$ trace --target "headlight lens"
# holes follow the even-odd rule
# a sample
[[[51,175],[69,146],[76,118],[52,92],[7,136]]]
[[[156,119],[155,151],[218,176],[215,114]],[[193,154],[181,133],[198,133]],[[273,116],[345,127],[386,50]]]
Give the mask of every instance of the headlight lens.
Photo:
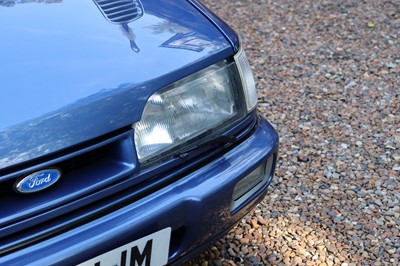
[[[245,106],[240,99],[243,98],[242,87],[235,63],[225,60],[179,81],[152,95],[147,102],[141,120],[133,126],[135,134],[135,144],[139,161],[143,163],[175,153],[184,146],[189,145],[197,140],[212,136],[229,124],[246,114]]]

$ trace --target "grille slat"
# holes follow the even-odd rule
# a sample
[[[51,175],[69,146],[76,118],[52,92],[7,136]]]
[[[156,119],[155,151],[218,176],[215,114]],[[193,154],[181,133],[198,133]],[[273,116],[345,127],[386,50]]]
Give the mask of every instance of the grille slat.
[[[102,12],[105,17],[111,22],[121,24],[128,23],[139,18],[143,15],[143,9],[140,1],[136,0],[93,0]]]
[[[122,19],[124,17],[128,18],[131,14],[132,13],[128,11],[130,10],[122,10],[124,11],[116,12],[115,12],[109,15],[109,18],[112,19]]]
[[[127,5],[113,7],[105,8],[103,9],[106,14],[110,14],[122,11],[128,11],[133,13],[137,13],[139,12],[138,8],[134,7],[130,6],[132,5],[127,4]]]
[[[132,6],[132,2],[130,1],[115,2],[117,1],[109,2],[108,0],[106,3],[102,4],[99,5],[104,9],[107,9],[112,8],[126,6]]]

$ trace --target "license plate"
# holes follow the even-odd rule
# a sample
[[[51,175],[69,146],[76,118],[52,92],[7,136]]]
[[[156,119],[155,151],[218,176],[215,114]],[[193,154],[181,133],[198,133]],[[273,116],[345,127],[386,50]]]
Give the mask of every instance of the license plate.
[[[165,265],[168,260],[169,246],[171,234],[171,228],[166,228],[157,232],[139,239],[98,256],[76,266],[158,266]]]

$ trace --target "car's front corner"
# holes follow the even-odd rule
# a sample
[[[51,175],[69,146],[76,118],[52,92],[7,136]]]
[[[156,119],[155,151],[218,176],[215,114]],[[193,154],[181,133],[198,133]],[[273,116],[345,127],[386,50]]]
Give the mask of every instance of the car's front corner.
[[[126,21],[116,19],[105,10],[109,1],[96,0],[79,3],[74,1],[49,4],[15,2],[13,6],[0,6],[1,25],[0,29],[6,41],[0,44],[4,67],[1,75],[6,90],[0,106],[0,111],[10,113],[9,117],[0,118],[0,185],[4,202],[10,202],[0,213],[0,265],[159,265],[163,264],[180,265],[225,233],[264,198],[274,173],[278,149],[278,135],[272,126],[257,113],[257,94],[247,59],[235,33],[212,13],[196,1],[137,1],[137,14]],[[61,173],[53,183],[29,194],[30,176],[54,168]],[[20,183],[28,185],[28,192],[18,189]],[[22,41],[30,39],[30,47]]]

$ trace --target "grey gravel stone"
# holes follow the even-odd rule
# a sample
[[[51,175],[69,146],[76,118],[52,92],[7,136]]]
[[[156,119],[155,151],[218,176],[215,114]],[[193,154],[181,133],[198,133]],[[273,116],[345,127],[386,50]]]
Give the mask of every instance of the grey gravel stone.
[[[199,265],[206,260],[211,266],[217,260],[222,265],[295,265],[398,265],[400,258],[400,38],[400,5],[399,1],[347,0],[250,0],[200,0],[228,22],[239,34],[256,78],[260,113],[274,125],[280,135],[280,155],[275,177],[265,199],[243,219],[223,238],[214,244],[218,255],[210,248],[191,261],[187,265]]]

